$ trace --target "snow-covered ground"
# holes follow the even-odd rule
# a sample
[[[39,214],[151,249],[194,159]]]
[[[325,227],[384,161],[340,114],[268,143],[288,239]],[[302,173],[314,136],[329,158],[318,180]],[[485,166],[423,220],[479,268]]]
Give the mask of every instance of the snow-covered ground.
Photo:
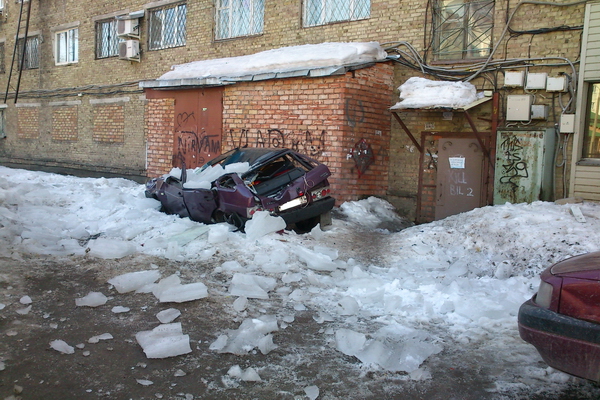
[[[485,207],[428,224],[414,226],[398,231],[384,229],[402,224],[388,203],[375,198],[344,203],[336,211],[332,226],[305,234],[269,232],[269,219],[258,221],[243,234],[227,224],[205,225],[159,212],[159,202],[144,197],[144,186],[128,180],[80,178],[0,167],[0,258],[19,259],[26,257],[94,257],[107,260],[143,254],[179,261],[201,261],[214,266],[212,272],[227,276],[227,293],[206,290],[205,275],[184,283],[174,276],[162,276],[150,265],[141,274],[116,276],[106,286],[107,290],[153,292],[158,300],[171,304],[209,297],[231,296],[237,300],[222,305],[243,319],[237,330],[215,331],[209,351],[238,354],[259,351],[266,356],[278,346],[277,331],[294,323],[294,312],[312,312],[315,324],[321,324],[322,346],[330,346],[347,355],[358,358],[365,369],[394,371],[413,381],[436,380],[437,376],[428,368],[427,359],[444,351],[449,353],[470,349],[492,353],[507,366],[495,371],[495,392],[507,393],[533,384],[550,391],[576,379],[545,366],[533,347],[519,339],[516,317],[519,306],[537,291],[539,273],[550,264],[571,256],[600,249],[600,205],[593,203],[559,205],[549,202]],[[172,331],[171,347],[162,347],[157,332],[140,332],[138,340],[149,357],[167,357],[191,351],[184,331],[167,317],[164,331]],[[251,314],[249,305],[259,301],[292,312]],[[231,366],[230,379],[259,380],[257,371]],[[319,387],[310,385],[305,392],[308,398],[319,396]],[[580,209],[586,222],[577,222],[571,207]],[[0,314],[14,311],[0,304]],[[61,342],[48,346],[64,348]]]

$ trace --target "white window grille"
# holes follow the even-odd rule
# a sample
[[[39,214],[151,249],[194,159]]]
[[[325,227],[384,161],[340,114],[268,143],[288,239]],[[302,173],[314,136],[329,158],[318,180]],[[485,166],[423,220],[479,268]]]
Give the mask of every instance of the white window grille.
[[[72,28],[67,30],[58,32],[55,34],[56,46],[56,64],[65,64],[78,62],[78,28]]]
[[[263,32],[264,20],[264,0],[217,0],[216,27],[216,39],[223,39],[260,34]]]
[[[494,0],[484,0],[471,1],[466,0],[439,0],[434,8],[434,54],[438,60],[453,59],[471,59],[489,56],[491,49],[494,12]]]
[[[118,48],[120,40],[117,34],[117,20],[114,18],[109,19],[96,22],[96,58],[98,59],[118,56]]]
[[[308,27],[322,25],[335,22],[347,21],[351,21],[369,18],[371,2],[370,0],[305,0],[303,3],[303,23],[304,27]]]
[[[186,43],[186,30],[187,8],[186,3],[179,3],[174,5],[169,5],[162,7],[149,10],[149,42],[148,44],[149,50],[156,50],[184,46]]]

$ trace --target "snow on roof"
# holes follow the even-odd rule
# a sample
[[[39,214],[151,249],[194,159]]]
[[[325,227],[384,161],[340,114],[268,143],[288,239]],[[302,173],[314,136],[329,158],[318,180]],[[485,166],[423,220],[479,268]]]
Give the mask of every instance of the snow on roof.
[[[398,88],[400,92],[400,101],[390,108],[393,110],[398,109],[439,108],[462,108],[480,99],[483,95],[477,93],[475,86],[468,82],[434,81],[418,77],[411,77],[403,84]]]
[[[387,54],[377,42],[357,42],[353,43],[331,43],[311,44],[279,48],[243,56],[206,60],[198,61],[172,66],[172,70],[160,76],[157,80],[206,79],[213,78],[224,80],[231,78],[268,73],[277,73],[320,68],[357,65],[385,60]]]

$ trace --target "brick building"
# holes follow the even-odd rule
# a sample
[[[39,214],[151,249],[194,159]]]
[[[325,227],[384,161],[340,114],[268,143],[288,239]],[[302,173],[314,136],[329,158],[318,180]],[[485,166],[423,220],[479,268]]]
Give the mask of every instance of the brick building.
[[[578,79],[580,52],[593,33],[590,7],[583,3],[545,4],[482,0],[470,1],[401,2],[385,0],[250,0],[245,2],[216,0],[139,1],[3,0],[0,27],[0,88],[5,88],[0,145],[0,163],[4,165],[88,175],[122,176],[138,180],[166,172],[177,163],[182,136],[176,136],[181,114],[178,103],[194,104],[195,115],[218,127],[205,144],[212,155],[241,144],[268,146],[274,138],[326,162],[334,172],[332,182],[340,202],[375,195],[388,199],[403,214],[421,223],[465,210],[452,208],[475,196],[475,206],[497,203],[553,199],[575,194],[599,201],[593,138],[584,135],[594,77],[592,72],[583,82]],[[196,61],[248,55],[271,49],[315,43],[378,41],[388,52],[389,60],[326,76],[296,76],[221,84],[163,88],[143,86],[178,65]],[[471,107],[435,109],[390,109],[399,99],[398,87],[413,76],[437,80],[467,80],[490,97]],[[375,159],[363,171],[352,155],[359,147],[370,148]],[[218,118],[203,112],[217,106]],[[477,156],[467,156],[466,150],[478,148]],[[595,59],[590,51],[589,70]],[[202,96],[211,97],[207,108]]]

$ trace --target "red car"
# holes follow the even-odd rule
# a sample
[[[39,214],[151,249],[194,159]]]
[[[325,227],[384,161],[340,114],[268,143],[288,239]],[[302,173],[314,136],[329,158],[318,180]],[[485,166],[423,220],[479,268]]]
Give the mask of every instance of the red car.
[[[520,307],[518,318],[519,331],[522,339],[535,346],[545,362],[554,368],[569,374],[600,383],[600,252],[593,252],[564,260],[553,265],[541,274],[541,284],[536,295]]]

